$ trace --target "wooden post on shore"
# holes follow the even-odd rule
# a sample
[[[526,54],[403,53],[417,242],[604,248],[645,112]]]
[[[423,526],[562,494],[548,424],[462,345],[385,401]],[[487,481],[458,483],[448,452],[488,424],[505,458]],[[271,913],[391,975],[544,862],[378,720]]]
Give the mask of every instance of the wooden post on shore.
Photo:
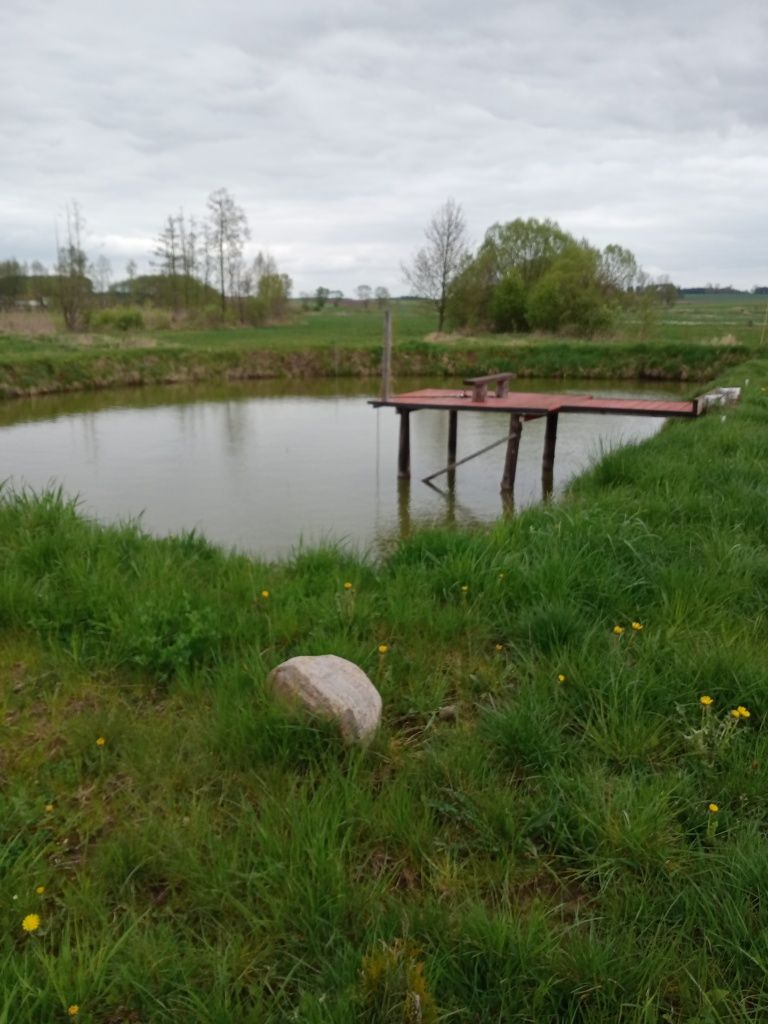
[[[522,417],[517,414],[512,414],[510,418],[510,434],[507,444],[503,476],[501,483],[501,490],[513,492],[515,480],[516,471],[522,427]]]
[[[382,401],[388,401],[390,395],[391,377],[392,322],[391,321],[391,309],[385,309],[384,314],[383,348],[382,361],[382,370],[381,397]]]
[[[553,489],[553,472],[558,422],[558,412],[547,414],[542,466],[542,490],[545,498],[551,496]]]
[[[397,412],[400,418],[398,461],[398,479],[410,479],[410,426],[409,422],[410,410],[398,408]]]

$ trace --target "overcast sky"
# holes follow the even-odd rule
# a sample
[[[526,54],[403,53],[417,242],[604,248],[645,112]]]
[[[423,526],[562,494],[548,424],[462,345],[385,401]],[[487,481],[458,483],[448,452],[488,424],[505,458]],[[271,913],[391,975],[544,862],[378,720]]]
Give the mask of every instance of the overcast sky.
[[[68,201],[78,200],[87,219],[89,256],[107,255],[118,278],[131,257],[145,268],[162,221],[177,210],[203,216],[208,193],[225,186],[245,210],[252,230],[251,254],[267,247],[301,292],[322,285],[352,294],[360,283],[406,291],[398,266],[418,248],[429,216],[449,195],[462,204],[473,243],[479,242],[490,223],[524,217],[548,218],[601,246],[613,241],[631,248],[649,273],[670,275],[676,283],[768,284],[768,5],[762,0],[630,0],[412,0],[293,0],[283,3],[199,0],[0,0],[0,256],[52,263],[55,231]]]

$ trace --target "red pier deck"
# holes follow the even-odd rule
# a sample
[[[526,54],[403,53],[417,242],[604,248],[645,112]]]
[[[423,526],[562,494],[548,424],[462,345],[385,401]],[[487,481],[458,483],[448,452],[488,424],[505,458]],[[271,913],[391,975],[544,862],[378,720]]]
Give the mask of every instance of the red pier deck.
[[[471,390],[453,389],[424,389],[369,401],[374,407],[391,406],[399,410],[437,409],[451,411],[499,412],[523,417],[527,419],[558,413],[588,413],[672,417],[694,417],[698,414],[696,400],[674,401],[643,399],[629,399],[529,392],[510,392],[500,397],[488,395],[484,401],[473,401]]]
[[[584,413],[641,416],[694,418],[704,412],[712,395],[687,401],[617,398],[531,392],[508,390],[509,380],[515,375],[508,373],[466,379],[464,383],[471,386],[471,390],[460,388],[447,389],[431,388],[389,396],[369,401],[373,407],[389,406],[396,409],[400,420],[398,475],[401,479],[410,479],[410,413],[420,410],[446,410],[449,415],[448,438],[448,465],[423,479],[427,483],[444,473],[448,474],[449,486],[453,486],[456,467],[502,443],[507,444],[501,490],[510,495],[513,491],[522,426],[525,421],[547,417],[542,465],[542,481],[544,496],[551,494],[553,486],[553,469],[559,413]],[[509,430],[507,436],[475,453],[456,461],[459,411],[502,413],[509,415]],[[496,395],[487,394],[489,385],[496,385]],[[718,395],[713,399],[719,403],[724,396]]]

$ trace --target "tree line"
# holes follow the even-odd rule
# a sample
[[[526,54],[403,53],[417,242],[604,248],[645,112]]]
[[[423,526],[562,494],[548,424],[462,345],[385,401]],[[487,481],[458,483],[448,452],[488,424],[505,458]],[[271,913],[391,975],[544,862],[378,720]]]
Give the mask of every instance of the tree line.
[[[519,219],[490,226],[475,253],[468,244],[466,225],[461,206],[450,198],[436,211],[425,230],[426,243],[401,270],[416,293],[430,299],[436,308],[439,332],[446,327],[501,332],[533,331],[568,332],[590,335],[610,328],[621,311],[635,307],[643,316],[654,303],[674,303],[679,291],[667,278],[652,282],[629,250],[615,243],[601,250],[563,230],[554,220]]]
[[[69,330],[86,328],[94,315],[106,325],[110,318],[106,310],[98,315],[98,306],[150,304],[177,312],[203,309],[212,319],[229,320],[256,325],[285,316],[292,289],[291,277],[280,272],[273,256],[261,251],[251,260],[245,259],[244,248],[251,235],[246,214],[225,188],[210,193],[204,217],[198,218],[179,212],[168,216],[156,236],[150,262],[153,273],[139,274],[136,262],[129,260],[124,278],[113,283],[111,263],[102,255],[91,261],[84,247],[85,220],[77,203],[68,204],[62,237],[56,237],[56,261],[50,269],[37,260],[28,267],[15,260],[0,261],[0,305],[6,307],[23,304],[46,306],[51,302],[59,310]],[[126,319],[125,310],[116,315]]]
[[[425,243],[401,269],[415,296],[428,299],[435,305],[438,332],[446,328],[506,332],[548,331],[591,335],[611,328],[620,313],[633,310],[641,321],[651,322],[654,306],[674,303],[682,292],[666,278],[652,280],[642,269],[631,251],[615,243],[600,249],[562,229],[554,220],[521,219],[490,225],[476,251],[471,251],[462,207],[451,198],[436,211],[424,230]],[[56,237],[56,262],[50,270],[37,260],[28,266],[12,259],[0,261],[0,306],[56,304],[68,329],[77,330],[89,325],[140,326],[141,313],[108,309],[113,306],[152,306],[173,311],[202,314],[210,325],[229,322],[256,325],[283,318],[288,310],[293,284],[269,253],[260,252],[250,261],[244,254],[251,233],[246,214],[226,188],[210,193],[202,218],[180,212],[168,215],[156,235],[150,261],[152,272],[140,274],[134,259],[127,263],[125,277],[113,283],[111,263],[102,254],[92,261],[84,249],[85,221],[76,202],[67,206],[63,237]],[[304,310],[319,309],[343,302],[343,292],[321,286],[313,293],[299,295]],[[381,308],[391,300],[388,289],[364,284],[356,288],[357,303],[368,309],[373,301]],[[735,290],[709,284],[702,292],[730,292]],[[761,295],[766,289],[756,286],[752,293]]]

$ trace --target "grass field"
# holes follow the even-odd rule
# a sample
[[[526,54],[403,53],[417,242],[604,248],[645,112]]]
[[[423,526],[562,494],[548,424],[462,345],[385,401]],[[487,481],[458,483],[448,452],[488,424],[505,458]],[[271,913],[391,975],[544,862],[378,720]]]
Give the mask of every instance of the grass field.
[[[379,369],[382,338],[382,312],[330,307],[319,313],[298,312],[294,320],[278,326],[197,331],[183,330],[145,331],[127,335],[68,335],[44,332],[39,315],[34,319],[36,334],[18,334],[19,315],[12,321],[17,333],[4,334],[0,322],[0,396],[7,397],[81,389],[171,382],[252,377],[375,376]],[[638,325],[626,320],[612,337],[593,340],[525,335],[433,336],[434,314],[424,303],[400,302],[394,306],[394,371],[400,376],[439,375],[457,377],[483,370],[513,370],[521,376],[554,376],[611,379],[645,378],[706,380],[744,359],[760,344],[762,300],[736,302],[682,302],[666,311],[654,330],[641,338]]]
[[[768,1018],[768,852],[767,630],[768,582],[768,361],[756,359],[724,375],[721,383],[747,385],[739,408],[669,425],[650,442],[614,452],[579,481],[563,504],[535,508],[485,531],[417,533],[381,563],[362,562],[336,549],[315,550],[274,566],[225,555],[194,535],[154,541],[132,527],[99,529],[58,496],[6,496],[0,507],[0,663],[5,734],[1,757],[0,1022],[43,1024],[70,1019],[107,1024],[162,1022],[360,1024],[431,1021],[603,1024],[757,1024]],[[291,716],[274,705],[263,686],[268,669],[293,654],[335,652],[362,665],[383,692],[384,728],[368,751],[344,749],[331,728]]]

